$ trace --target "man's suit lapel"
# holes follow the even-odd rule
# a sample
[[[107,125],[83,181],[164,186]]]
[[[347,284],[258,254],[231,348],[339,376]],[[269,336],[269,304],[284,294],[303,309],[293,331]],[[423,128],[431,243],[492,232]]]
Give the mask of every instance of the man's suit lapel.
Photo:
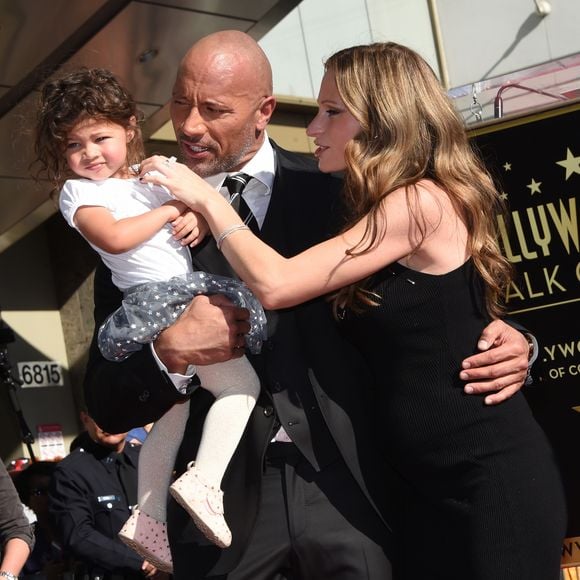
[[[285,189],[284,171],[282,167],[278,166],[276,172],[269,205],[268,210],[261,231],[260,236],[267,244],[271,246],[283,255],[287,255],[288,245],[287,221],[285,218],[285,213],[288,209],[288,200],[289,196]]]
[[[292,165],[292,160],[272,142],[276,158],[276,167],[275,176],[269,208],[262,229],[261,238],[286,258],[296,254],[304,249],[304,231],[301,212],[308,208],[305,198],[310,198],[309,191],[305,190],[308,186],[308,177],[305,177],[304,173]]]

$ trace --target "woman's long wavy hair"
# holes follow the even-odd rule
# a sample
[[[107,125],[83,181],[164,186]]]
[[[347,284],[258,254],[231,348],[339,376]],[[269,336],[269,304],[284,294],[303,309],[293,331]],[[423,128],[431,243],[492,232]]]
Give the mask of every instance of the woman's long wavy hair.
[[[363,239],[350,250],[351,255],[361,254],[380,243],[384,236],[387,216],[383,215],[381,201],[397,188],[405,188],[410,213],[419,231],[418,248],[424,239],[426,228],[418,207],[416,184],[423,179],[430,179],[447,193],[468,231],[468,250],[486,286],[486,304],[489,314],[496,317],[501,313],[504,293],[511,278],[511,266],[501,253],[497,240],[496,214],[504,209],[491,177],[470,145],[463,123],[429,65],[416,52],[395,43],[376,43],[341,50],[326,60],[326,72],[333,75],[340,95],[347,108],[360,124],[362,132],[346,146],[345,198],[349,213],[345,230],[369,213],[370,219]],[[373,295],[364,289],[368,280],[341,289],[333,297],[335,309],[346,306],[357,309],[362,303],[373,304]]]
[[[39,168],[36,177],[45,177],[51,181],[56,188],[60,189],[65,180],[73,176],[66,162],[65,151],[69,132],[80,122],[91,119],[113,123],[134,131],[134,136],[127,145],[128,165],[139,163],[144,157],[144,148],[138,122],[143,118],[133,98],[109,70],[97,68],[82,68],[54,80],[49,81],[42,87],[35,129],[35,162]]]

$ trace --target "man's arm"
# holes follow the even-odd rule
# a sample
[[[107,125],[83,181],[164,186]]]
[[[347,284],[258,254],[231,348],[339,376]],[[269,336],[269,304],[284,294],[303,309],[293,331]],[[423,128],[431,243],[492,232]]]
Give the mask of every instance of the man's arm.
[[[173,404],[185,400],[200,383],[195,376],[192,380],[190,386],[184,393],[177,389],[168,373],[184,373],[188,365],[216,363],[243,355],[243,349],[235,348],[243,344],[243,334],[249,332],[248,311],[233,306],[224,296],[197,296],[173,325],[161,333],[154,346],[156,353],[168,372],[161,369],[147,346],[121,362],[111,362],[103,358],[93,337],[85,379],[85,398],[90,414],[101,427],[110,432],[123,432],[159,419]],[[112,283],[109,272],[101,263],[97,268],[94,284],[95,312],[95,329],[99,328],[109,314],[120,305],[122,296]]]
[[[533,361],[530,343],[523,328],[509,325],[500,320],[496,320],[485,328],[478,343],[478,347],[481,352],[464,360],[462,364],[463,369],[460,373],[460,378],[467,382],[463,390],[468,394],[478,394],[491,393],[484,398],[486,404],[490,405],[499,403],[511,397],[524,385],[529,373],[529,366]]]
[[[97,344],[96,337],[97,330],[107,317],[121,305],[122,293],[112,284],[110,271],[100,262],[94,277],[94,307],[95,332],[89,352],[89,357],[84,382],[85,400],[90,414],[103,429],[112,433],[127,431],[131,428],[151,422],[162,416],[172,405],[186,397],[176,390],[170,380],[162,374],[147,348],[135,353],[120,363],[108,361],[102,357]]]
[[[184,374],[189,365],[208,365],[241,357],[245,351],[244,335],[250,330],[249,313],[246,309],[236,307],[224,296],[218,295],[201,296],[192,301],[182,316],[159,336],[154,345],[156,354],[170,372]]]

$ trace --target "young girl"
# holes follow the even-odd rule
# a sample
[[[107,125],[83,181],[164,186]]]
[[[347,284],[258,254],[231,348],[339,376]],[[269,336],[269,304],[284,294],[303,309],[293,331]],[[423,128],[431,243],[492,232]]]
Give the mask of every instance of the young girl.
[[[110,360],[123,360],[144,343],[150,342],[179,316],[194,295],[202,293],[223,293],[238,306],[250,309],[251,329],[246,344],[257,353],[265,336],[265,316],[260,304],[246,287],[236,280],[193,271],[187,243],[194,244],[198,235],[194,218],[182,203],[173,199],[164,188],[141,183],[129,167],[143,159],[143,147],[137,120],[137,108],[131,97],[110,72],[100,69],[83,69],[46,84],[43,89],[36,131],[36,154],[43,170],[59,187],[70,172],[79,178],[66,180],[60,194],[60,208],[67,222],[81,233],[111,270],[113,283],[124,292],[123,306],[110,316],[99,331],[98,340],[103,355]],[[170,486],[170,492],[189,513],[204,534],[221,548],[231,544],[231,534],[223,515],[223,497],[219,485],[259,394],[259,379],[245,356],[216,365],[198,366],[197,371],[202,386],[217,397],[205,420],[203,435],[194,466]],[[172,571],[166,527],[167,492],[178,445],[181,440],[188,414],[189,404],[175,406],[155,424],[140,453],[138,507],[120,532],[121,539],[161,570]],[[177,233],[172,238],[172,226]]]
[[[501,312],[501,296],[510,278],[510,269],[496,242],[496,214],[502,208],[491,178],[471,149],[463,124],[429,66],[414,51],[391,42],[343,49],[328,60],[319,95],[319,111],[307,130],[315,141],[319,168],[325,172],[345,171],[345,194],[351,214],[343,233],[292,258],[285,259],[254,236],[222,198],[184,165],[173,165],[162,175],[144,176],[145,181],[165,185],[179,199],[204,214],[227,259],[267,308],[284,308],[330,293],[341,328],[362,354],[373,373],[377,385],[374,423],[381,426],[377,439],[387,459],[402,476],[403,484],[391,502],[395,509],[394,529],[402,551],[399,555],[401,579],[557,580],[566,519],[562,487],[553,453],[520,392],[501,405],[487,406],[479,397],[465,396],[459,376],[463,359],[473,353],[483,327]],[[162,160],[154,157],[143,162],[142,173],[158,169]]]

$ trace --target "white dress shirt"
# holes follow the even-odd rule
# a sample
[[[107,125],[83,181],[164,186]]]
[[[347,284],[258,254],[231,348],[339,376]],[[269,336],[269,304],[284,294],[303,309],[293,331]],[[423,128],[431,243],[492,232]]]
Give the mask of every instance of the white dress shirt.
[[[275,153],[266,134],[264,143],[248,163],[240,170],[232,173],[242,172],[253,177],[242,193],[243,198],[253,213],[260,228],[262,227],[268,209],[275,176]],[[165,372],[179,391],[185,393],[191,379],[196,373],[195,365],[189,365],[185,374],[177,373],[170,373],[156,353],[152,342],[150,346],[156,362],[160,369]],[[222,185],[229,173],[220,173],[205,179],[205,181],[221,192],[224,197],[229,197],[229,191]]]

